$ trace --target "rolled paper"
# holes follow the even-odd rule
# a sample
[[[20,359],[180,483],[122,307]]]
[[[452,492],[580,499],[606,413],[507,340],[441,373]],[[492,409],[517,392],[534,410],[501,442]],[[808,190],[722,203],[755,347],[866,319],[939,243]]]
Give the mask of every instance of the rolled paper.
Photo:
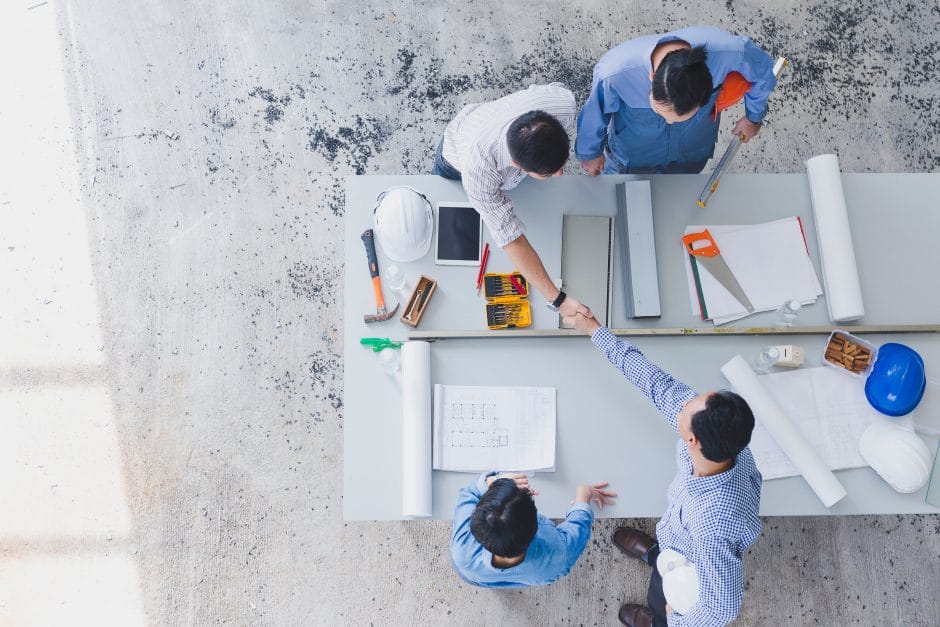
[[[864,308],[858,271],[837,155],[826,154],[810,158],[806,163],[827,304],[830,320],[837,322],[853,320],[864,317]]]
[[[430,346],[429,342],[411,341],[402,345],[403,414],[403,436],[402,515],[409,518],[426,518],[432,516],[432,391],[430,369]]]
[[[799,431],[788,418],[743,357],[737,355],[720,368],[722,373],[735,389],[748,403],[755,417],[767,430],[794,465],[826,507],[830,507],[846,496],[846,490],[825,463],[815,452]]]

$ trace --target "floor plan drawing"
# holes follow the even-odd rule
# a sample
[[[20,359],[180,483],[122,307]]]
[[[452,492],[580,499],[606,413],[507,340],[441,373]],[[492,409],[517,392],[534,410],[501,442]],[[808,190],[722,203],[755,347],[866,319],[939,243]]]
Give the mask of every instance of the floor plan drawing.
[[[494,468],[520,470],[541,470],[553,468],[555,448],[555,388],[464,386],[439,385],[434,385],[433,460],[434,468],[461,471],[481,471]]]
[[[505,428],[499,428],[496,414],[497,408],[494,403],[452,402],[444,410],[450,412],[450,445],[456,447],[497,447],[509,445],[509,430]]]

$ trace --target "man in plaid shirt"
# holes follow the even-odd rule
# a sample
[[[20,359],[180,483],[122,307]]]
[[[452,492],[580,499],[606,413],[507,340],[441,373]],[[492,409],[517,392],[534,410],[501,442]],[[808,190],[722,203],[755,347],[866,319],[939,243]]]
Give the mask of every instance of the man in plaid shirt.
[[[650,399],[680,437],[676,450],[678,471],[669,488],[667,508],[656,528],[657,540],[638,530],[621,527],[614,532],[613,541],[623,552],[648,564],[652,570],[646,606],[625,603],[620,609],[619,618],[625,625],[657,625],[710,626],[727,624],[736,618],[742,602],[744,579],[742,554],[757,538],[761,530],[759,515],[761,477],[748,446],[755,419],[746,401],[728,390],[698,394],[653,364],[632,344],[618,339],[595,319],[576,315],[564,319],[591,336],[592,341],[622,373]],[[663,591],[663,572],[656,566],[660,551],[683,557],[692,563],[698,580],[698,599],[680,614],[669,605]]]

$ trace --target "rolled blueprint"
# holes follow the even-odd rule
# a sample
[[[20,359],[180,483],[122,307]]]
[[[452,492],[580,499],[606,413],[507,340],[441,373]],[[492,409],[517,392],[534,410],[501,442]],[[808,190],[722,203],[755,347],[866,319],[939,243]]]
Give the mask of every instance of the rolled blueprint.
[[[847,210],[844,197],[838,158],[833,154],[823,154],[806,161],[807,171],[814,214],[817,239],[819,246],[826,300],[830,319],[836,322],[858,319],[864,315],[864,307]]]
[[[430,364],[430,346],[429,342],[412,341],[402,344],[403,412],[403,461],[402,484],[402,515],[409,518],[431,517],[432,513],[432,412]]]
[[[825,462],[820,458],[765,388],[749,365],[741,356],[737,355],[721,368],[722,373],[735,389],[748,403],[757,419],[767,430],[827,508],[832,506],[846,495],[846,491]]]

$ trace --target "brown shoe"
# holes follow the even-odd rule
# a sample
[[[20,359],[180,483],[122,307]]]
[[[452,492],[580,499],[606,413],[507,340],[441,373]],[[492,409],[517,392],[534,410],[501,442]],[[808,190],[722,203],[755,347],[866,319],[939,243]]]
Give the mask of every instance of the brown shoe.
[[[653,623],[654,617],[653,612],[646,606],[635,604],[623,604],[620,608],[618,615],[619,620],[625,625],[632,627],[651,627]]]
[[[612,536],[612,541],[622,552],[631,557],[648,563],[646,557],[651,548],[656,544],[655,540],[645,533],[638,530],[626,527],[619,527],[614,532]]]

